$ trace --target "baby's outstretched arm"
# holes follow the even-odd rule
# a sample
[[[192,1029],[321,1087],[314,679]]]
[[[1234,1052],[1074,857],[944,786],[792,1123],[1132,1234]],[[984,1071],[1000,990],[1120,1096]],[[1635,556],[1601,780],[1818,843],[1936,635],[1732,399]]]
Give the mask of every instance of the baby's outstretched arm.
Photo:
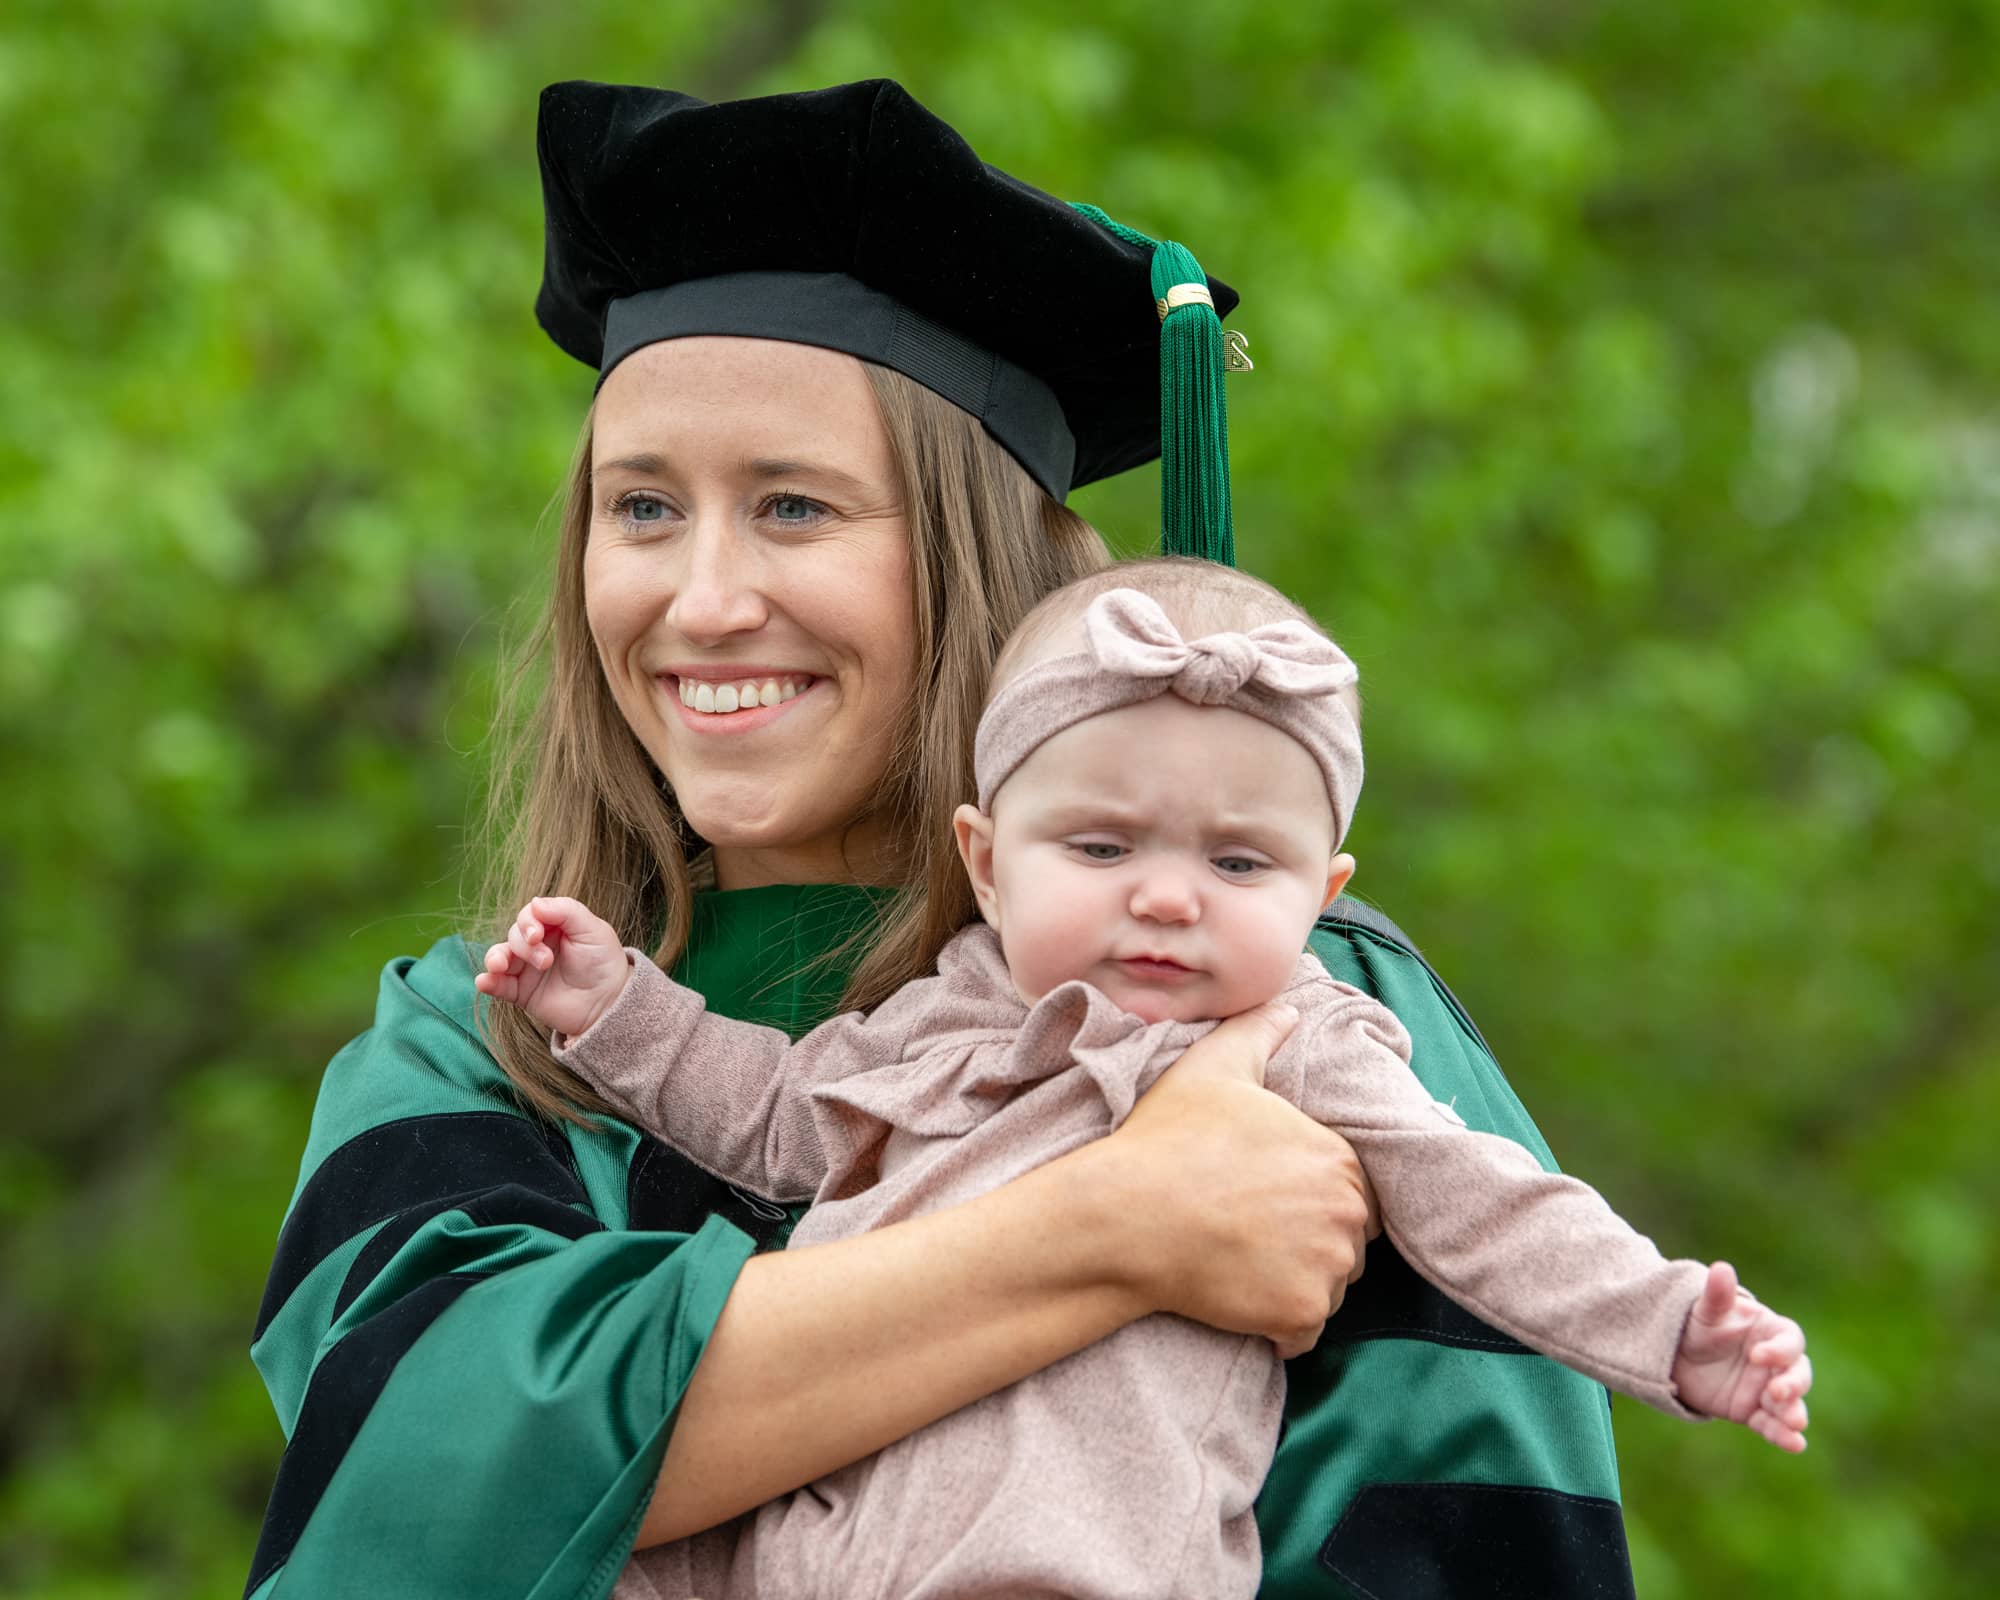
[[[896,1059],[903,1035],[898,1017],[909,1010],[923,983],[908,985],[870,1017],[854,1011],[834,1018],[794,1043],[782,1030],[710,1014],[701,995],[674,982],[640,950],[623,948],[613,927],[572,898],[539,896],[522,909],[504,942],[491,946],[475,982],[478,992],[521,1007],[550,1032],[552,1053],[623,1117],[663,1140],[715,1175],[773,1200],[807,1200],[825,1180],[829,1166],[812,1110],[812,1091],[826,1081]]]
[[[1795,1453],[1804,1450],[1808,1418],[1804,1397],[1812,1383],[1811,1365],[1800,1325],[1766,1308],[1739,1285],[1732,1266],[1720,1261],[1710,1267],[1702,1292],[1690,1313],[1671,1372],[1681,1402],[1691,1410],[1744,1424],[1777,1447]]]
[[[544,1027],[568,1036],[586,1032],[612,1005],[626,986],[631,969],[616,931],[579,902],[567,897],[536,897],[520,910],[504,942],[491,945],[474,983],[479,992],[520,1007]]]

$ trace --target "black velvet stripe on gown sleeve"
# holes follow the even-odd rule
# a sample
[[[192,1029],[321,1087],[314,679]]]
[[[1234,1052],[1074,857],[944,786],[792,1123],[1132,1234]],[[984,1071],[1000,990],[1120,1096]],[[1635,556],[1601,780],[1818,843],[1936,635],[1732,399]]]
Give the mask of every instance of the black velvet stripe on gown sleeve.
[[[1326,1570],[1360,1595],[1393,1600],[1635,1600],[1620,1506],[1613,1500],[1536,1487],[1466,1483],[1392,1483],[1363,1488],[1327,1540],[1319,1559]]]
[[[755,1240],[760,1251],[775,1248],[789,1232],[791,1214],[781,1205],[732,1185],[712,1175],[674,1149],[651,1137],[643,1137],[633,1156],[628,1176],[628,1225],[634,1229],[694,1232],[712,1215],[721,1216]]]
[[[354,1260],[335,1299],[331,1315],[336,1319],[426,1223],[451,1211],[459,1211],[472,1223],[481,1227],[509,1223],[527,1224],[572,1240],[603,1229],[603,1224],[569,1205],[514,1183],[494,1189],[453,1195],[406,1208],[375,1233]]]
[[[1362,1277],[1349,1287],[1336,1317],[1329,1322],[1323,1337],[1331,1343],[1354,1343],[1371,1339],[1412,1339],[1500,1354],[1534,1356],[1536,1352],[1459,1305],[1417,1273],[1384,1234],[1368,1244]]]
[[[401,1357],[456,1298],[487,1275],[466,1273],[437,1278],[423,1285],[333,1347],[316,1369],[271,1493],[245,1593],[250,1594],[289,1557],[333,1475]]]
[[[507,1112],[452,1112],[404,1118],[367,1129],[328,1154],[302,1189],[281,1232],[253,1336],[259,1339],[300,1283],[325,1256],[370,1226],[425,1204],[506,1185],[517,1185],[559,1202],[583,1203],[587,1197],[564,1140],[527,1119]]]

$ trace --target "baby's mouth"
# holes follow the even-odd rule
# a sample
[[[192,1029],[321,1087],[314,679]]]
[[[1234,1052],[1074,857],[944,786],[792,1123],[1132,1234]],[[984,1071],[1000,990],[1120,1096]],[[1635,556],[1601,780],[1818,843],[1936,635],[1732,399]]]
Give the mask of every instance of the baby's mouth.
[[[1197,971],[1169,957],[1151,956],[1119,957],[1116,963],[1131,976],[1144,981],[1161,982],[1183,981],[1197,976]]]

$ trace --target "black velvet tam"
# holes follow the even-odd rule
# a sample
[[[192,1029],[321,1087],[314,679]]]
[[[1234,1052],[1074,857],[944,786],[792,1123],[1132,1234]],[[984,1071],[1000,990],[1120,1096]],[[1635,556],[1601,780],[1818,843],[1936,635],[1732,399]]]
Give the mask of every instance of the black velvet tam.
[[[1160,336],[1147,247],[1121,239],[1067,205],[981,162],[963,139],[892,81],[878,80],[714,105],[671,91],[577,81],[552,84],[541,96],[539,143],[547,222],[545,270],[536,316],[560,348],[605,373],[633,349],[662,338],[723,332],[839,348],[903,371],[973,413],[1054,496],[1160,455]],[[1233,309],[1237,294],[1210,278],[1217,313]]]

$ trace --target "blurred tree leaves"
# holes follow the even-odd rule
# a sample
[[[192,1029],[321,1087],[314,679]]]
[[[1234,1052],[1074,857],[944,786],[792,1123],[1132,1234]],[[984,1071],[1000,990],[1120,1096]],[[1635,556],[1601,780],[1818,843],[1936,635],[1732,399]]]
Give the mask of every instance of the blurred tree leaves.
[[[941,9],[904,0],[599,5],[583,16],[513,3],[25,1],[0,30],[0,542],[0,890],[14,915],[0,1158],[0,1589],[56,1596],[183,1596],[240,1584],[280,1441],[243,1349],[322,1060],[365,1020],[375,968],[453,925],[496,634],[542,579],[548,508],[591,385],[532,325],[541,241],[532,141],[535,90],[563,75],[666,82],[714,96],[898,75],[1000,165],[1193,248],[1240,289],[1258,373],[1231,387],[1244,559],[1314,605],[1363,664],[1372,744],[1357,888],[1409,927],[1467,1001],[1563,1157],[1675,1251],[1723,1255],[1808,1325],[1820,1374],[1813,1451],[1795,1460],[1619,1407],[1629,1520],[1644,1594],[1984,1595],[1996,1565],[1993,1126],[2000,1122],[1995,594],[2000,565],[2000,344],[1995,17],[1962,3],[1575,8],[1551,3],[1309,7],[1263,0]],[[1123,548],[1149,541],[1155,481],[1143,472],[1079,498]]]

